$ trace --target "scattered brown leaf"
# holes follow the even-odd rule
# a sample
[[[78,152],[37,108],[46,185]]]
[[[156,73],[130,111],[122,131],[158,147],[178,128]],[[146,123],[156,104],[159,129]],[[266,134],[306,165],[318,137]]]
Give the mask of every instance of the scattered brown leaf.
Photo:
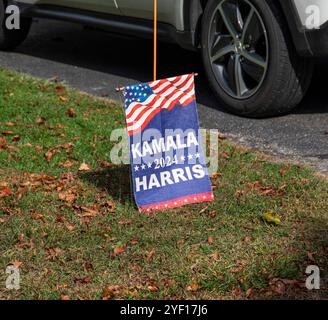
[[[0,190],[0,199],[3,198],[4,198],[8,197],[12,195],[12,193],[11,189],[10,189],[6,187],[1,189]]]
[[[76,164],[77,161],[73,160],[68,160],[62,164],[62,167],[66,168],[70,168],[71,167],[75,164]]]
[[[222,173],[215,173],[211,175],[211,179],[215,179],[219,177],[222,177]]]
[[[21,141],[19,140],[21,139],[19,135],[15,135],[14,137],[13,135],[12,141],[15,142]]]
[[[315,253],[313,252],[307,252],[307,256],[310,261],[315,263],[315,258],[314,257]]]
[[[42,125],[40,124],[44,124],[47,120],[46,118],[40,117],[41,118],[37,118],[35,121],[36,123]]]
[[[212,245],[214,242],[214,238],[211,236],[209,236],[208,239],[208,244]]]
[[[67,102],[68,100],[68,98],[64,96],[59,96],[59,100],[62,102]]]
[[[94,217],[99,215],[99,211],[96,210],[88,207],[85,207],[81,206],[80,209],[84,212],[86,212],[81,216],[86,217]]]
[[[199,290],[200,288],[200,286],[195,282],[194,282],[189,286],[187,287],[187,291],[195,292]]]
[[[114,249],[114,255],[122,254],[126,249],[127,245],[125,244],[123,244],[115,248]]]
[[[215,251],[215,252],[209,255],[213,260],[218,261],[220,259],[220,255],[219,252]]]
[[[13,135],[14,133],[14,132],[10,130],[9,130],[2,131],[2,134],[5,135]]]
[[[47,255],[47,259],[52,261],[59,256],[62,251],[62,250],[58,248],[49,247],[47,248],[46,249]]]
[[[249,299],[253,297],[254,293],[254,292],[253,288],[249,288],[246,292],[246,298]]]
[[[87,284],[91,282],[92,281],[92,277],[90,276],[86,276],[82,277],[76,277],[74,280],[75,283],[78,284]]]
[[[5,137],[1,136],[0,137],[0,149],[6,149],[7,147],[7,141]]]
[[[107,286],[107,287],[103,289],[103,293],[102,296],[103,300],[110,300],[114,298],[116,294],[117,295],[120,294],[120,287],[116,285],[117,286]]]
[[[37,152],[42,152],[43,150],[43,146],[36,146],[35,148]]]
[[[210,212],[209,215],[211,218],[215,218],[217,216],[217,212],[214,210]]]
[[[247,237],[243,238],[243,242],[247,242],[245,243],[250,242],[254,240],[254,238],[250,236],[245,236]]]
[[[78,170],[81,171],[90,171],[91,170],[89,166],[85,163],[82,163],[79,168]]]
[[[71,118],[76,117],[76,113],[74,109],[73,108],[69,108],[66,112],[66,115]]]
[[[65,91],[65,87],[62,85],[57,85],[55,88],[56,93],[59,94],[63,94]]]
[[[42,214],[35,211],[32,211],[31,214],[31,218],[34,220],[42,220],[44,223],[45,219],[44,221],[44,216]]]
[[[44,155],[47,160],[47,161],[51,161],[52,158],[54,154],[52,150],[48,150],[50,151],[47,151]]]
[[[131,225],[132,221],[128,219],[123,219],[118,222],[120,225]]]
[[[147,261],[151,261],[152,260],[154,255],[157,251],[156,247],[154,247],[150,252],[146,253],[146,259]]]
[[[158,292],[159,288],[157,286],[153,285],[149,285],[148,288],[149,291],[152,292]]]
[[[18,269],[19,268],[21,267],[22,263],[21,261],[17,260],[16,260],[12,262],[8,265],[11,265]]]
[[[78,196],[73,192],[75,191],[69,190],[61,192],[58,194],[59,200],[68,202],[72,202],[78,199]]]

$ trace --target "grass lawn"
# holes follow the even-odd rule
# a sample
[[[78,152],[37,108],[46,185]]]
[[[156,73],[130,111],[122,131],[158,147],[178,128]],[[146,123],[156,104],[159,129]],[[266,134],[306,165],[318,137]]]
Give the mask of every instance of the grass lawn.
[[[211,177],[215,190],[215,201],[210,204],[195,205],[151,215],[139,214],[130,195],[129,167],[109,164],[109,153],[113,145],[109,138],[113,129],[125,126],[120,104],[104,99],[99,99],[65,88],[62,84],[45,82],[6,70],[0,70],[0,299],[147,299],[192,298],[196,299],[259,298],[307,298],[328,297],[325,285],[328,257],[328,183],[309,170],[299,166],[273,162],[267,157],[235,145],[225,139],[220,141],[220,174]],[[311,292],[304,289],[306,265],[315,264],[321,267],[321,291]],[[6,267],[11,264],[21,267],[21,288],[17,292],[5,289]],[[269,211],[282,222],[278,225],[269,224],[261,217]],[[87,166],[84,171],[78,170],[84,162]]]

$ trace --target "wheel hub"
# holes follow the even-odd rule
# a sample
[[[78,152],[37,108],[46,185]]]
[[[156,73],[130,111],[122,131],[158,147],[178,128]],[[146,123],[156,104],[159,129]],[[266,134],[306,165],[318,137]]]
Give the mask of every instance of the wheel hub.
[[[267,71],[269,55],[269,43],[265,25],[258,11],[251,1],[247,0],[221,0],[213,13],[208,38],[209,56],[213,73],[220,87],[229,95],[234,98],[239,100],[246,99],[254,95],[260,88],[265,78]]]
[[[243,44],[240,40],[236,40],[234,44],[235,48],[235,53],[239,55],[241,55],[243,52],[244,48]]]

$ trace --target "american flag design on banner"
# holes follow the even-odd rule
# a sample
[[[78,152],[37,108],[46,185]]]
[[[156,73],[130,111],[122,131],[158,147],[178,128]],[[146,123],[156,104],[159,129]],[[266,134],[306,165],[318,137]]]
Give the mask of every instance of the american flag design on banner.
[[[194,74],[180,76],[141,84],[124,87],[124,91],[126,120],[129,139],[132,177],[134,195],[138,208],[142,211],[164,210],[189,204],[210,201],[214,199],[199,135],[199,123],[195,95]]]

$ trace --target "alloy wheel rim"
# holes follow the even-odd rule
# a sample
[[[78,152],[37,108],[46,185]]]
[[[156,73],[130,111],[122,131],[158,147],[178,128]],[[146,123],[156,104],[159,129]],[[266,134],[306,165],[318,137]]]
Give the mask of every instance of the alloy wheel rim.
[[[210,31],[208,37],[208,52],[212,70],[219,85],[227,94],[236,99],[243,100],[251,97],[259,90],[266,76],[268,67],[269,57],[269,46],[266,28],[260,14],[251,2],[247,0],[222,0],[213,12],[210,22]]]

